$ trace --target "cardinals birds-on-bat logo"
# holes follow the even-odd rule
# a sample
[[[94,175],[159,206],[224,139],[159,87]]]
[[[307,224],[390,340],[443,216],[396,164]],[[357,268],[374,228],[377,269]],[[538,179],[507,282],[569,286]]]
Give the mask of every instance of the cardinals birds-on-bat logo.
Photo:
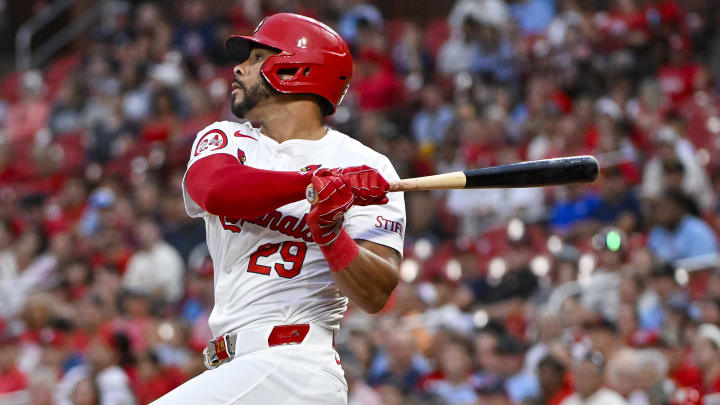
[[[315,171],[321,167],[321,165],[309,165],[300,169],[299,172],[302,174],[307,174],[315,172]]]

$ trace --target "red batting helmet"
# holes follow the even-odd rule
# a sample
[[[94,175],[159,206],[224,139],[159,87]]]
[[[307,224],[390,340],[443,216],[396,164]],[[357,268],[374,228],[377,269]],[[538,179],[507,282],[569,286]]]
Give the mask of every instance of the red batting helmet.
[[[338,34],[326,25],[314,19],[290,13],[279,13],[265,18],[257,27],[251,36],[233,35],[226,40],[225,49],[229,56],[241,62],[246,61],[252,48],[259,45],[276,49],[280,53],[268,57],[261,67],[261,74],[274,89],[283,94],[315,94],[330,103],[323,108],[325,114],[333,114],[348,89],[353,69],[352,59],[348,46]],[[292,78],[285,80],[278,75],[280,70],[293,74]]]

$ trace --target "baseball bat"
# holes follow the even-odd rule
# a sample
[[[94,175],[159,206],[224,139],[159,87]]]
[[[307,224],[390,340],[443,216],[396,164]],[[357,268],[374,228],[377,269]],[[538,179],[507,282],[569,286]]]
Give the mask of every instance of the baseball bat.
[[[417,191],[443,189],[509,188],[516,188],[537,187],[592,182],[597,178],[599,171],[599,164],[593,156],[576,156],[523,162],[421,177],[404,179],[390,183],[389,191]],[[317,198],[311,184],[307,189],[306,196],[311,203],[315,203]]]

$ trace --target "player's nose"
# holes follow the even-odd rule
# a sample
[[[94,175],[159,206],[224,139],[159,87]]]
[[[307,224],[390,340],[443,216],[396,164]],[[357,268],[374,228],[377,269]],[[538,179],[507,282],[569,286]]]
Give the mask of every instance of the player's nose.
[[[243,63],[236,65],[233,70],[233,71],[236,76],[245,76],[247,73],[247,71]]]

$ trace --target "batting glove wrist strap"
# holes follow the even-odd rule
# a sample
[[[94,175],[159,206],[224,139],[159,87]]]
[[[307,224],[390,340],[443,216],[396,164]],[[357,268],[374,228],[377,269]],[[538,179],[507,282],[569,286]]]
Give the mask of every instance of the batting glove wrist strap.
[[[338,272],[347,268],[359,253],[359,248],[356,243],[343,228],[336,239],[331,243],[327,245],[321,245],[320,248],[324,255],[331,271]]]

